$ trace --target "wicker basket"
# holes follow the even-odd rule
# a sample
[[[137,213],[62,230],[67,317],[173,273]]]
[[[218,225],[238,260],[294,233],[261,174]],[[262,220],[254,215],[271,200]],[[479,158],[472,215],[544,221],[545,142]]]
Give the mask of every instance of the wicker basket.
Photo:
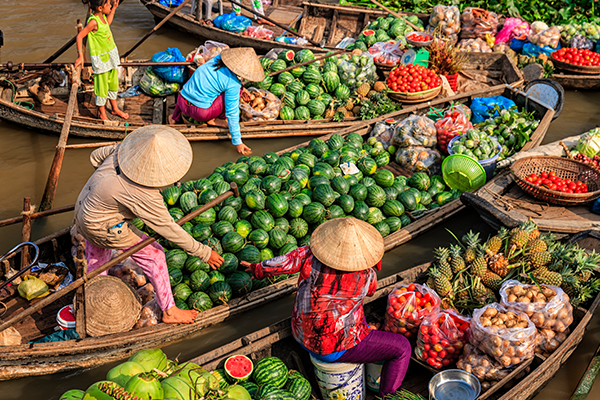
[[[438,96],[441,91],[442,85],[438,86],[438,87],[424,91],[414,93],[402,92],[395,92],[391,90],[388,91],[388,97],[389,97],[396,101],[407,103],[418,103],[427,101],[432,99]]]
[[[534,156],[517,160],[511,167],[511,172],[518,186],[527,193],[538,199],[549,203],[568,206],[588,203],[600,197],[600,171],[584,163],[566,158],[550,156]],[[587,184],[588,188],[588,193],[574,194],[550,190],[546,188],[532,184],[525,179],[533,173],[539,175],[543,172],[554,171],[558,177],[565,179],[569,178],[573,181],[579,180]]]

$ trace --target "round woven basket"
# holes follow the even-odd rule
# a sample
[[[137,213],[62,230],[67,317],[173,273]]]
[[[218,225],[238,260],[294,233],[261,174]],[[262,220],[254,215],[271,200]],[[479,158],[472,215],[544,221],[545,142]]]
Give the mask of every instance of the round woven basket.
[[[527,193],[540,200],[557,205],[575,205],[588,203],[600,197],[600,171],[584,163],[566,158],[550,156],[534,156],[517,160],[511,167],[511,172],[518,186]],[[539,175],[543,172],[549,172],[554,171],[558,177],[575,181],[579,180],[587,184],[588,188],[588,193],[564,193],[559,191],[555,191],[527,182],[526,178],[533,173]]]
[[[399,101],[405,103],[418,103],[427,101],[432,99],[436,97],[441,91],[442,86],[440,85],[439,87],[420,92],[412,93],[396,92],[392,91],[388,91],[388,96],[394,100]]]
[[[557,60],[551,53],[551,60],[557,68],[567,71],[579,73],[584,74],[594,74],[592,75],[600,74],[600,66],[586,66],[568,63],[563,61]]]
[[[109,334],[125,332],[131,330],[139,318],[142,307],[140,298],[132,287],[117,277],[105,275],[107,276],[99,276],[86,283],[85,288],[85,300],[86,330],[87,334],[93,337],[101,336]]]

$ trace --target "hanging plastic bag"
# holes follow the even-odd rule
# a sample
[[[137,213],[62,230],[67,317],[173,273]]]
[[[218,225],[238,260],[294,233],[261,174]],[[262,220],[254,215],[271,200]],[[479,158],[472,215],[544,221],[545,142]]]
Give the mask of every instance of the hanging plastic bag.
[[[148,67],[139,83],[140,88],[147,94],[152,96],[161,97],[170,95],[177,92],[179,89],[179,84],[175,83],[166,83],[158,76],[154,73],[152,67]]]
[[[518,38],[525,39],[529,31],[529,26],[527,22],[517,18],[508,17],[505,21],[502,29],[496,34],[495,39],[495,44],[504,43],[508,42],[514,38]]]
[[[479,8],[473,7],[466,7],[463,12],[461,18],[461,30],[460,37],[464,39],[479,38],[485,40],[486,33],[495,36],[497,32],[498,21],[498,17],[496,13]]]
[[[431,174],[436,174],[440,172],[441,157],[440,153],[433,149],[424,147],[414,146],[416,147],[401,148],[397,150],[395,161],[402,166],[412,172],[427,172]]]
[[[472,52],[481,52],[488,53],[492,52],[492,50],[485,40],[478,38],[474,38],[470,39],[464,39],[459,42],[458,47],[461,51]]]
[[[277,98],[274,94],[266,90],[253,88],[248,88],[250,95],[247,101],[243,95],[240,100],[240,108],[242,112],[242,121],[265,121],[274,120],[278,117],[281,106],[281,100]]]
[[[19,295],[29,301],[35,298],[39,298],[47,296],[49,293],[49,288],[45,282],[31,275],[26,275],[18,286]]]
[[[229,49],[229,45],[214,41],[206,41],[205,43],[186,56],[186,61],[191,61],[195,62],[198,66],[203,64],[207,62],[213,58],[218,55],[224,50]]]
[[[248,26],[243,33],[244,36],[261,39],[268,40],[273,40],[274,32],[260,25],[261,26]]]
[[[432,312],[439,312],[441,301],[436,292],[425,285],[415,284],[413,283],[408,285],[396,285],[392,291],[388,296],[387,306],[383,330],[395,333],[399,333],[408,338],[412,338],[416,337],[419,327],[424,319]]]
[[[517,105],[511,100],[503,96],[495,96],[493,97],[482,97],[474,98],[471,104],[471,110],[473,114],[472,119],[471,118],[473,124],[477,124],[482,122],[489,118],[494,118],[499,116],[498,109],[509,109]]]
[[[435,5],[432,10],[429,21],[428,31],[431,32],[437,31],[444,36],[456,42],[458,41],[458,34],[461,28],[460,19],[460,12],[458,6],[453,6]]]
[[[400,49],[403,47],[403,43],[401,41],[397,41],[396,43],[378,42],[369,48],[368,52],[372,55],[375,62],[381,64],[392,66],[397,65],[400,61],[403,51]]]
[[[541,47],[532,43],[525,43],[521,51],[523,55],[530,57],[537,57],[543,54],[548,56],[555,51],[559,50],[561,47],[559,43],[555,49],[549,46]]]
[[[364,82],[368,83],[372,85],[378,78],[373,57],[370,53],[361,53],[363,54],[350,56],[345,55],[337,59],[339,77],[342,84],[346,85],[351,91],[354,90]]]
[[[426,116],[420,116],[413,114],[396,125],[392,143],[402,148],[417,146],[422,147],[434,148],[437,144],[436,129],[434,122]]]
[[[533,357],[536,340],[537,331],[535,326],[525,313],[511,311],[497,303],[492,303],[474,311],[471,323],[471,332],[470,343],[476,346],[482,351],[491,356],[505,368],[514,366],[529,358]]]
[[[438,369],[453,364],[457,361],[468,338],[468,329],[470,325],[470,319],[451,310],[445,310],[438,312],[432,312],[424,319],[419,328],[418,337],[415,353],[418,359],[426,362],[434,368]]]
[[[252,21],[248,18],[243,16],[239,16],[234,13],[224,14],[215,18],[213,22],[216,27],[230,32],[240,33],[245,31],[247,27],[252,25]]]
[[[438,147],[444,154],[448,154],[447,149],[449,142],[456,136],[460,135],[473,127],[473,126],[469,119],[468,107],[457,107],[452,107],[444,113],[444,117],[438,120],[435,124],[436,131],[437,133]]]
[[[549,285],[529,285],[523,284],[515,280],[509,280],[504,282],[499,292],[501,299],[501,305],[514,312],[523,312],[527,315],[537,328],[546,329],[550,329],[557,332],[564,332],[570,325],[573,321],[573,312],[572,307],[569,302],[569,298],[560,287]]]
[[[153,67],[154,73],[163,79],[166,83],[178,83],[180,84],[184,83],[185,67],[183,66],[172,66],[168,67]],[[153,54],[151,61],[159,63],[166,62],[184,62],[185,59],[178,48],[168,48],[167,50]]]

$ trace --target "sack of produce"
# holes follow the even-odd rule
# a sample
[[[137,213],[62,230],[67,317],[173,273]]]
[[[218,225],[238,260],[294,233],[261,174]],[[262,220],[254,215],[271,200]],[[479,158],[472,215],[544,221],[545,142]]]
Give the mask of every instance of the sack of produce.
[[[423,321],[420,326],[418,334],[417,344],[415,351],[417,358],[428,363],[432,368],[440,369],[456,362],[461,353],[467,338],[467,331],[470,325],[470,318],[458,314],[452,310],[445,310],[443,311],[430,313]]]
[[[425,285],[411,283],[408,285],[396,285],[392,292],[388,295],[388,299],[383,330],[395,333],[399,333],[408,338],[413,338],[417,335],[419,327],[424,319],[432,312],[439,312],[439,309],[441,301],[436,292]]]
[[[247,27],[252,25],[252,21],[248,18],[243,16],[238,16],[233,12],[228,14],[223,14],[215,18],[213,22],[216,27],[227,31],[232,32],[240,33],[245,31]]]
[[[526,21],[516,18],[508,17],[505,21],[502,29],[498,33],[495,37],[495,44],[504,43],[508,42],[514,38],[521,39],[525,39],[529,32],[529,25]]]
[[[456,364],[457,368],[461,369],[473,374],[481,381],[497,381],[501,380],[508,375],[509,371],[503,368],[501,364],[487,355],[471,344],[467,343],[464,348],[463,352]]]
[[[248,88],[248,95],[242,95],[240,99],[240,108],[242,111],[242,121],[264,121],[273,120],[278,117],[281,106],[281,100],[267,90],[254,88]]]
[[[152,71],[167,83],[176,83],[183,84],[185,76],[185,66],[179,66],[161,67],[155,66]],[[185,60],[181,52],[178,48],[168,48],[167,50],[153,54],[151,61],[156,63],[171,62],[184,62]]]
[[[378,42],[371,46],[368,51],[373,57],[375,62],[381,64],[392,66],[397,65],[400,61],[401,57],[403,53],[402,48],[404,49],[403,42],[399,40],[395,43],[383,42]]]
[[[261,26],[248,26],[244,32],[243,33],[244,36],[261,39],[268,40],[273,40],[274,32],[260,25]]]
[[[535,44],[527,42],[522,47],[521,51],[524,56],[531,57],[535,58],[543,54],[548,56],[561,47],[559,42],[558,47],[554,48],[549,46],[541,47]]]
[[[567,338],[571,331],[568,329],[563,332],[558,333],[550,329],[538,329],[538,332],[536,344],[535,353],[540,354],[546,357],[553,353],[562,343]]]
[[[197,48],[186,56],[186,61],[191,61],[195,62],[198,66],[203,64],[221,53],[224,49],[229,49],[229,45],[218,42],[212,41],[207,41],[202,45]]]
[[[600,154],[600,128],[594,128],[581,136],[578,141],[576,147],[576,151],[583,154],[589,158],[593,158],[598,154]]]
[[[469,39],[464,39],[459,42],[458,46],[461,51],[472,52],[483,52],[487,53],[492,52],[492,50],[485,40],[478,38],[473,38]]]
[[[418,146],[421,147],[435,148],[437,141],[435,124],[430,118],[414,114],[397,124],[395,130],[392,143],[397,146],[403,148]]]
[[[444,113],[444,116],[435,123],[435,125],[439,147],[445,155],[447,153],[447,148],[450,140],[472,128],[474,127],[469,120],[470,114],[470,110],[466,107],[452,107]]]
[[[429,25],[426,29],[430,32],[440,32],[438,33],[456,42],[458,41],[458,34],[461,28],[460,19],[460,12],[458,6],[453,6],[435,5],[432,10],[429,21]]]
[[[495,96],[491,97],[480,97],[474,98],[471,104],[471,110],[473,114],[471,122],[477,124],[483,122],[489,118],[496,118],[499,114],[499,110],[506,109],[516,108],[516,104],[511,100],[503,96]]]
[[[531,26],[531,30],[527,38],[529,42],[530,42],[541,47],[549,47],[555,49],[559,46],[561,35],[560,29],[556,26],[550,27],[544,23],[540,21],[535,21]]]
[[[466,7],[463,12],[461,18],[461,30],[460,37],[463,39],[479,38],[484,40],[487,34],[491,35],[492,37],[496,35],[498,23],[499,23],[497,14],[481,8],[471,7]]]
[[[533,323],[524,312],[512,312],[496,302],[474,311],[471,323],[471,335],[469,339],[470,343],[477,347],[482,351],[491,356],[505,368],[512,367],[533,356],[536,343],[537,331]]]
[[[386,150],[392,145],[392,141],[394,136],[395,128],[394,130],[395,120],[389,124],[387,120],[385,121],[381,121],[376,123],[374,127],[370,133],[370,137],[375,137],[378,142],[382,143]]]
[[[26,275],[18,286],[19,295],[27,300],[31,300],[35,298],[38,298],[46,296],[49,294],[49,288],[45,282],[31,275]]]
[[[144,305],[141,311],[140,316],[133,329],[137,329],[142,328],[148,326],[156,325],[162,321],[162,311],[157,302],[156,299],[154,299]]]
[[[338,71],[341,83],[346,86],[352,91],[354,90],[363,83],[367,83],[371,85],[377,80],[377,76],[376,67],[374,63],[373,56],[368,53],[364,53],[360,55],[351,55],[345,54],[337,59]]]
[[[439,173],[442,158],[439,152],[434,149],[424,147],[414,146],[415,147],[401,148],[397,150],[395,161],[402,166],[412,172],[427,172],[431,174]]]
[[[523,284],[515,280],[509,280],[504,282],[499,292],[501,297],[501,305],[509,310],[517,312],[523,312],[527,315],[537,328],[546,329],[550,329],[557,332],[564,332],[570,325],[573,321],[573,314],[568,295],[561,288],[550,285],[529,285]],[[537,252],[529,257],[536,257]],[[549,257],[549,253],[543,253]]]
[[[155,298],[155,291],[153,286],[151,283],[147,283],[147,284],[137,289],[137,293],[141,300],[141,304],[144,305],[149,302]]]
[[[570,47],[572,48],[583,49],[588,49],[593,51],[595,47],[595,43],[594,42],[583,35],[579,34],[575,34],[577,35],[574,35],[570,43]]]
[[[159,76],[155,74],[152,67],[148,67],[145,72],[139,84],[140,88],[148,95],[158,97],[162,97],[170,95],[177,92],[179,89],[179,83],[167,83],[162,80]]]

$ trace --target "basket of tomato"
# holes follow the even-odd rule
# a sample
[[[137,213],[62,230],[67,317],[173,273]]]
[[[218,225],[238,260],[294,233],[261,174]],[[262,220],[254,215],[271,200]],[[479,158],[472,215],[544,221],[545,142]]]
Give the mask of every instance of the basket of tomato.
[[[388,92],[389,97],[397,101],[401,101],[405,103],[416,103],[430,100],[436,97],[441,91],[441,78],[431,70],[420,65],[406,64],[408,65],[400,65],[391,71],[387,79],[387,85],[390,90]]]
[[[420,47],[428,46],[433,42],[433,37],[431,34],[423,32],[409,32],[405,36],[407,43],[413,45],[411,46]]]
[[[587,164],[567,158],[548,156],[534,156],[517,160],[511,167],[511,172],[516,182],[521,189],[539,200],[558,205],[575,205],[588,203],[600,197],[600,171]]]
[[[417,344],[415,351],[417,358],[425,362],[433,368],[438,369],[456,363],[468,338],[467,330],[470,328],[470,318],[460,315],[451,310],[446,310],[439,312],[431,313],[423,322],[419,328]]]
[[[551,58],[556,67],[564,70],[586,74],[600,74],[600,54],[587,49],[566,48],[562,48],[550,54]]]
[[[435,291],[423,285],[412,283],[408,285],[397,285],[394,289],[388,296],[388,302],[383,329],[390,332],[399,333],[408,338],[416,338],[419,327],[424,318],[434,311],[438,311],[440,306],[441,300]]]

